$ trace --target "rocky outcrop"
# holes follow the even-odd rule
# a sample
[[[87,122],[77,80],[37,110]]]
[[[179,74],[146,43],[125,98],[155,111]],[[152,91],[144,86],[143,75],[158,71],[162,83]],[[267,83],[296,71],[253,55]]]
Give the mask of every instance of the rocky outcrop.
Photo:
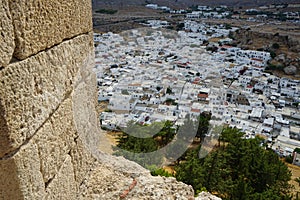
[[[198,197],[194,199],[196,200],[221,200],[221,198],[219,198],[209,193],[205,192],[201,192],[198,196]]]
[[[104,138],[99,129],[95,108],[97,100],[96,95],[96,77],[92,70],[94,66],[94,55],[91,16],[91,6],[88,0],[55,1],[51,0],[46,1],[42,0],[15,1],[1,0],[0,13],[1,31],[0,38],[0,145],[0,200],[39,199],[167,199],[194,199],[192,187],[176,181],[174,178],[152,177],[148,171],[135,163],[100,152],[99,147],[105,144]]]
[[[284,72],[288,75],[296,75],[297,73],[297,67],[296,67],[292,65],[289,66],[284,68]]]
[[[239,29],[238,31],[234,32],[232,36],[237,42],[240,46],[247,45],[252,45],[253,43],[254,42],[259,40],[260,44],[259,45],[260,47],[256,46],[256,48],[265,48],[271,46],[272,46],[272,44],[276,43],[282,46],[287,46],[288,50],[296,53],[299,53],[300,45],[300,41],[293,37],[289,37],[289,36],[285,34],[272,33],[247,29]],[[247,47],[251,49],[251,46]]]
[[[233,43],[239,47],[246,49],[262,50],[271,52],[271,54],[274,58],[269,62],[272,66],[268,66],[273,70],[279,70],[283,72],[288,75],[295,75],[299,74],[300,64],[299,60],[300,50],[300,43],[299,38],[293,37],[286,34],[280,33],[263,32],[263,30],[259,31],[257,30],[245,29],[241,29],[231,34],[234,39],[235,39]]]
[[[138,168],[134,171],[131,170],[124,174],[124,170],[128,169],[125,164],[121,170],[117,168],[100,164],[95,168],[91,171],[89,175],[80,187],[81,190],[80,199],[95,199],[100,200],[123,199],[137,200],[156,199],[169,199],[188,200],[193,199],[193,190],[191,186],[188,186],[180,182],[177,182],[175,178],[155,177],[151,176],[149,172],[145,171],[144,169]],[[120,160],[118,161],[123,164],[127,163],[129,166],[133,164],[132,163]],[[99,184],[99,180],[101,180],[101,184]]]

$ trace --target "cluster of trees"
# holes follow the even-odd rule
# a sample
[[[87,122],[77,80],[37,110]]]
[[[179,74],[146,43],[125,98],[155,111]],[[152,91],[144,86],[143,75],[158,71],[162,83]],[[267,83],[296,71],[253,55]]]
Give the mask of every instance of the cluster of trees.
[[[211,115],[210,113],[202,113],[197,120],[191,120],[188,116],[185,122],[181,127],[176,127],[173,122],[168,121],[162,122],[156,122],[149,125],[143,125],[132,122],[129,123],[126,128],[118,138],[118,144],[114,149],[115,151],[113,154],[123,156],[128,159],[134,161],[147,168],[151,165],[161,166],[163,162],[167,160],[168,162],[176,161],[189,147],[195,137],[204,138],[207,132]]]
[[[119,138],[119,142],[115,150],[115,155],[121,155],[142,165],[150,169],[153,175],[174,176],[180,181],[193,186],[196,194],[202,191],[208,191],[224,199],[240,200],[241,199],[273,199],[277,200],[290,199],[289,191],[291,187],[288,182],[291,178],[291,174],[287,167],[273,151],[264,149],[263,140],[259,138],[251,139],[244,139],[244,134],[237,129],[218,127],[220,130],[211,132],[217,132],[206,138],[209,127],[210,113],[202,113],[196,122],[188,118],[180,128],[175,129],[173,123],[168,121],[145,126],[130,123],[127,128]],[[179,152],[185,151],[193,138],[198,137],[202,142],[197,149],[191,148],[183,154],[174,162],[175,166],[175,173],[171,174],[160,168],[163,161],[178,156]],[[215,140],[215,146],[207,152],[203,154],[205,150],[204,143],[210,138]],[[170,147],[159,153],[154,153],[166,147]]]
[[[223,130],[216,148],[204,158],[199,158],[199,149],[188,152],[184,162],[181,162],[176,168],[176,177],[177,179],[193,186],[194,190],[198,192],[205,190],[209,191],[225,199],[279,199],[290,199],[289,190],[291,187],[288,182],[291,178],[291,174],[287,167],[272,150],[265,150],[262,146],[262,141],[260,138],[250,139],[244,139],[243,134],[237,129],[227,128]]]
[[[114,148],[115,152],[114,154],[123,156],[128,159],[136,162],[143,166],[148,168],[152,164],[160,165],[163,160],[163,155],[155,152],[169,143],[173,139],[176,134],[176,130],[173,126],[173,122],[167,121],[165,122],[157,122],[150,125],[142,125],[131,122],[128,124],[126,128],[119,137],[117,147]]]

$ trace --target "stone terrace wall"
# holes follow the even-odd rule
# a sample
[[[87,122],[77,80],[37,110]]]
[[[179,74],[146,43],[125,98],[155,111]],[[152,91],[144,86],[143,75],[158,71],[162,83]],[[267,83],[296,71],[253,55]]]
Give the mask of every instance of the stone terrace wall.
[[[0,200],[39,199],[118,199],[122,198],[131,199],[193,199],[193,191],[191,187],[172,179],[150,176],[149,172],[138,165],[122,158],[116,158],[98,151],[98,140],[101,136],[95,111],[96,99],[96,80],[92,70],[94,63],[94,55],[92,29],[91,0],[0,0],[0,126]]]

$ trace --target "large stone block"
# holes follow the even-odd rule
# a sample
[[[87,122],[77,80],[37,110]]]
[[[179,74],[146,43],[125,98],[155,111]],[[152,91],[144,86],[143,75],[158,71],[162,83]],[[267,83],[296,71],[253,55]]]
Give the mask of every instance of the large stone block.
[[[96,75],[91,71],[85,70],[85,72],[78,76],[82,81],[77,84],[72,95],[75,125],[77,129],[80,138],[85,144],[87,148],[91,151],[98,151],[99,137],[98,132],[99,134],[99,120],[96,114],[95,108],[96,106],[96,96],[97,92],[96,87]]]
[[[5,156],[8,157],[18,148],[33,136],[46,120],[57,110],[59,105],[69,96],[73,90],[81,81],[78,73],[83,74],[83,71],[91,69],[93,66],[94,57],[93,46],[93,39],[91,34],[86,34],[74,38],[54,47],[47,51],[38,54],[20,62],[14,63],[0,71],[0,138],[0,158]]]
[[[0,162],[0,199],[24,199],[23,197],[34,199],[41,199],[45,195],[44,191],[46,187],[46,199],[76,199],[77,189],[87,175],[89,171],[96,163],[91,153],[82,138],[87,138],[83,135],[79,137],[75,126],[74,117],[73,103],[71,98],[68,98],[61,103],[56,111],[42,125],[37,132],[28,142],[21,146],[11,158],[3,158]],[[94,111],[90,109],[90,112],[85,112],[87,118]],[[82,134],[85,134],[89,131],[87,130]],[[23,188],[29,188],[29,192],[25,189]],[[34,194],[27,194],[32,192]]]
[[[76,184],[75,185],[74,171],[70,156],[68,154],[60,170],[53,180],[49,184],[46,189],[46,193],[47,193],[45,198],[46,200],[65,199],[76,199],[77,194],[78,192],[78,188]]]
[[[15,45],[14,40],[14,29],[10,13],[9,8],[8,0],[0,0],[0,56],[1,54],[0,61],[0,67],[3,66],[7,66],[12,58],[12,56],[14,52]]]
[[[61,103],[58,108],[44,124],[40,127],[35,135],[25,144],[20,147],[13,157],[0,159],[0,199],[23,199],[23,197],[30,197],[30,199],[42,199],[45,194],[45,187],[47,192],[46,199],[76,199],[77,189],[89,171],[95,164],[95,160],[85,144],[78,135],[74,120],[73,103],[70,97]],[[32,192],[33,194],[27,195]]]
[[[76,141],[76,147],[75,145],[73,149],[72,147],[71,153],[72,161],[74,169],[75,179],[76,183],[78,187],[87,176],[91,168],[93,168],[96,164],[96,160],[91,153],[87,148],[80,138],[77,138]]]
[[[19,0],[14,1],[10,1],[10,5],[15,31],[15,40],[16,44],[15,55],[18,59],[24,59],[41,51],[60,43],[65,39],[69,39],[75,36],[92,31],[91,0],[71,0],[67,1],[63,0]]]
[[[45,195],[45,186],[42,175],[40,171],[40,162],[38,149],[36,144],[30,143],[21,147],[17,154],[10,158],[6,159],[0,160],[0,199],[2,200],[15,199],[13,200],[34,199],[42,199]]]
[[[72,102],[71,99],[66,99],[59,107],[59,109],[53,114],[49,120],[47,120],[32,139],[32,142],[37,145],[39,151],[40,163],[40,169],[43,176],[44,182],[46,183],[52,180],[54,176],[58,173],[60,168],[63,164],[67,155],[71,152],[71,149],[75,147],[75,138],[77,138],[77,135],[73,118]]]
[[[72,93],[72,97],[74,117],[74,121],[78,136],[76,140],[76,146],[71,152],[72,161],[74,165],[75,174],[75,178],[78,183],[82,182],[90,168],[95,164],[95,159],[92,157],[99,151],[98,147],[99,141],[99,121],[96,115],[95,107],[96,105],[96,77],[94,73],[90,70],[86,69],[81,71],[77,76],[78,80],[82,80],[77,82],[76,87]]]

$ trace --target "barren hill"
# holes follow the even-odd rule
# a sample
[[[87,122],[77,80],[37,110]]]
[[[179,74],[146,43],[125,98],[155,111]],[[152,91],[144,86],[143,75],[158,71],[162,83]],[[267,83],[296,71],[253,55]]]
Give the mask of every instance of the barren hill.
[[[288,3],[300,3],[300,1],[298,0],[217,0],[213,1],[209,0],[126,0],[128,1],[120,0],[92,0],[94,8],[97,7],[110,7],[135,6],[144,5],[149,3],[153,3],[161,5],[164,5],[172,7],[185,7],[193,5],[225,5],[239,7],[241,6],[246,7],[253,7],[257,6],[273,4]]]

